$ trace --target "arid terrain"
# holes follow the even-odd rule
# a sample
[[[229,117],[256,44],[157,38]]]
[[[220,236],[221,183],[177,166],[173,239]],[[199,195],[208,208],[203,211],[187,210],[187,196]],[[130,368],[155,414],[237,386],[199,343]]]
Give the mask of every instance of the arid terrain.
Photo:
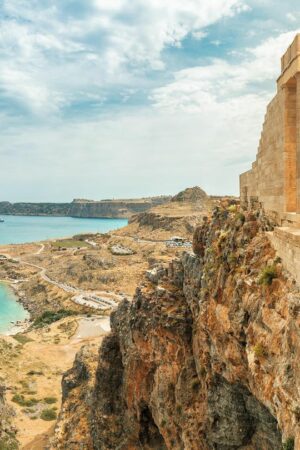
[[[179,257],[183,251],[190,249],[194,229],[202,220],[203,216],[210,213],[212,202],[199,188],[192,188],[166,205],[159,206],[148,212],[135,216],[127,227],[107,234],[85,235],[75,236],[71,238],[27,244],[1,246],[0,251],[0,280],[8,281],[32,316],[30,323],[16,327],[14,336],[0,336],[0,377],[6,389],[6,401],[14,410],[13,425],[16,429],[20,447],[25,450],[38,450],[43,448],[53,430],[56,417],[61,405],[61,375],[72,366],[76,354],[82,346],[88,344],[89,364],[96,359],[101,339],[109,330],[109,315],[124,298],[131,300],[145,273],[151,278],[156,276],[156,268],[166,265],[175,257]],[[96,361],[92,370],[96,371]]]

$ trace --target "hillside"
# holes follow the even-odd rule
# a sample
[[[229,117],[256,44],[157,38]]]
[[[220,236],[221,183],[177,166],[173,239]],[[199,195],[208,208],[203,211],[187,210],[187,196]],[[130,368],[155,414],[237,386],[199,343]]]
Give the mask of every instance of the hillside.
[[[125,235],[135,236],[141,239],[148,239],[161,240],[168,239],[175,235],[191,240],[194,231],[197,226],[202,221],[203,217],[210,214],[214,205],[222,204],[227,199],[224,197],[213,198],[206,194],[201,188],[196,186],[192,188],[188,188],[172,197],[170,201],[164,204],[156,206],[145,212],[132,216],[129,221],[129,225],[120,230],[120,234]]]

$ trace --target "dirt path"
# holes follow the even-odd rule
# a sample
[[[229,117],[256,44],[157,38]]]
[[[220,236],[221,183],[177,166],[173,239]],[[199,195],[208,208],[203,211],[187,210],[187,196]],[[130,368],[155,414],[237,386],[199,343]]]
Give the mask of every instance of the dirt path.
[[[53,285],[65,291],[65,292],[73,294],[71,300],[80,305],[89,307],[97,310],[104,311],[116,308],[118,304],[123,298],[123,297],[113,292],[109,291],[98,291],[91,292],[82,290],[61,282],[55,280],[49,277],[46,272],[46,268],[43,267],[36,264],[25,261],[20,258],[12,258],[9,254],[5,254],[5,256],[15,262],[32,267],[38,270],[41,278],[48,283]],[[41,248],[33,255],[39,255],[45,248],[44,244],[41,244]]]
[[[44,251],[45,247],[45,245],[44,244],[40,244],[40,247],[35,254],[35,255],[39,255]]]

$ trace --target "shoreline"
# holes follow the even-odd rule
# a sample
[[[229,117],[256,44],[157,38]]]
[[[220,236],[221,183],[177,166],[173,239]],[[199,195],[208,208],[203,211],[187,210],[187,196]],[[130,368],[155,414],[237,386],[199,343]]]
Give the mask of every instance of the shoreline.
[[[90,219],[101,220],[125,220],[129,221],[133,214],[130,216],[81,216],[63,215],[59,215],[27,214],[1,214],[1,217],[30,217],[30,218],[34,217],[39,218],[39,217],[44,218],[48,217],[49,218],[53,217],[54,218],[62,218],[83,219],[83,220],[87,219],[92,220]]]
[[[88,235],[108,234],[126,227],[129,219],[117,218],[77,218],[80,219],[85,219],[92,220],[90,219],[101,220],[127,220],[127,224],[123,224],[123,225],[117,228],[113,228],[104,232],[100,231],[87,231],[75,232],[74,234],[70,234],[63,236],[50,237],[45,239],[26,241],[18,242],[12,243],[14,242],[2,243],[0,241],[0,253],[2,247],[13,246],[18,246],[30,244],[33,245],[37,244],[41,244],[49,242],[53,242],[58,240],[62,240],[71,239],[75,236]],[[56,217],[60,218],[65,216],[14,216],[12,217]]]
[[[17,320],[12,323],[11,321],[11,325],[9,328],[6,332],[0,332],[0,337],[3,336],[11,336],[15,335],[19,333],[24,333],[30,326],[32,322],[31,312],[27,309],[26,304],[22,301],[22,297],[19,293],[17,287],[18,282],[13,282],[9,280],[0,280],[0,285],[2,284],[6,284],[13,292],[16,298],[15,299],[16,302],[22,305],[23,308],[26,313],[27,318],[26,316],[23,320]]]

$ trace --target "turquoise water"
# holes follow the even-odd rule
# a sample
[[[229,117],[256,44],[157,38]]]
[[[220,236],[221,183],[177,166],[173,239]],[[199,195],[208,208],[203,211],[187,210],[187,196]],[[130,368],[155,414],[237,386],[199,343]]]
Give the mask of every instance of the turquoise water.
[[[40,217],[18,216],[2,216],[4,223],[0,223],[0,245],[7,244],[11,244],[25,243],[50,239],[54,238],[69,237],[76,234],[85,233],[107,232],[127,225],[128,221],[124,219],[85,219],[65,217]],[[12,322],[23,320],[27,317],[27,313],[17,301],[13,291],[7,285],[0,283],[0,334],[6,333],[13,326]]]
[[[6,221],[0,224],[0,245],[14,243],[25,243],[56,238],[73,236],[75,234],[86,233],[107,232],[127,225],[127,219],[86,219],[66,217],[40,217],[18,216],[1,216]]]
[[[8,330],[14,326],[11,322],[15,322],[19,320],[23,320],[28,317],[28,313],[24,309],[20,303],[18,303],[13,291],[9,288],[6,284],[0,283],[0,334],[5,334]]]

